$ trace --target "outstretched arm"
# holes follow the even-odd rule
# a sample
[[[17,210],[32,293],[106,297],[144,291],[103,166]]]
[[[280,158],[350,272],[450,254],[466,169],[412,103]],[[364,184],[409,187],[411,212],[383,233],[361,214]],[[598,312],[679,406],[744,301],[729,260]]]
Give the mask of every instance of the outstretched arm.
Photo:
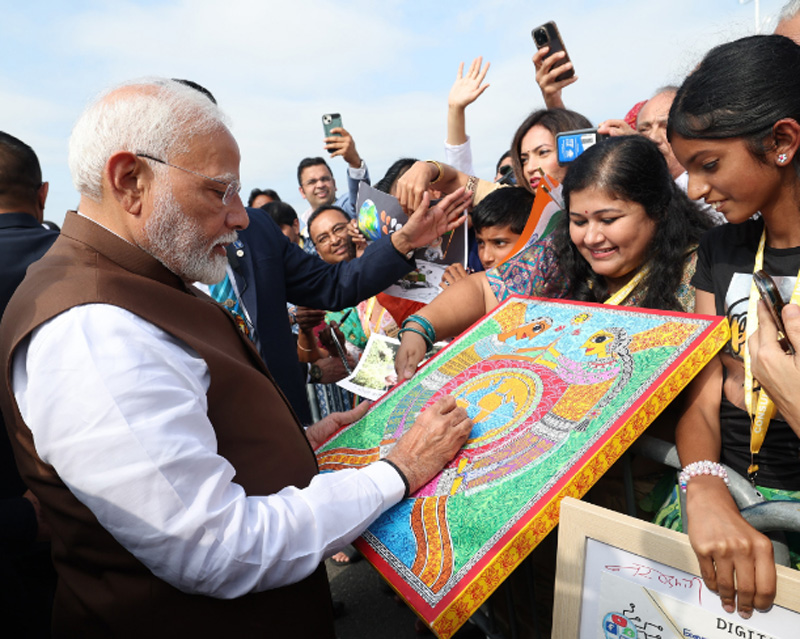
[[[436,164],[428,161],[418,161],[409,168],[398,181],[396,185],[396,195],[405,212],[414,211],[421,205],[423,196],[432,186],[438,190],[444,193],[452,193],[461,187],[465,187],[469,180],[469,176],[453,167],[443,163]]]
[[[466,107],[473,102],[488,88],[489,84],[482,84],[490,66],[488,62],[482,69],[482,57],[477,57],[472,63],[468,71],[464,75],[464,63],[460,63],[456,79],[450,91],[448,98],[447,134],[445,145],[445,159],[447,163],[469,174],[474,174],[469,137],[466,132],[465,113]]]
[[[435,330],[437,340],[449,338],[459,334],[496,307],[498,303],[484,273],[477,273],[462,279],[445,289],[429,304],[417,313],[429,321]],[[427,346],[423,338],[415,333],[410,331],[402,333],[400,346],[395,359],[395,368],[399,379],[409,379],[415,374],[417,366],[425,357]],[[409,326],[418,330],[422,327],[410,322]]]
[[[356,538],[374,520],[402,498],[402,479],[389,464],[377,462],[358,470],[350,469],[315,476],[306,488],[287,487],[267,495],[248,494],[236,480],[236,468],[217,452],[217,436],[208,416],[207,393],[211,377],[205,361],[180,341],[124,309],[99,304],[73,308],[39,329],[29,345],[21,346],[14,360],[14,388],[19,407],[36,440],[36,450],[90,510],[105,529],[158,577],[187,593],[227,598],[297,582],[316,570],[320,561]],[[423,412],[387,457],[404,473],[412,492],[432,478],[459,451],[473,425],[452,397],[445,397]],[[364,413],[364,406],[332,417],[308,429],[308,439],[315,444]],[[54,381],[62,390],[57,394],[40,392]],[[158,400],[142,403],[142,392]],[[274,465],[286,461],[275,458],[263,462]],[[292,427],[285,436],[301,436]],[[150,374],[145,380],[140,373],[145,368]],[[46,401],[28,401],[32,397],[44,397]]]

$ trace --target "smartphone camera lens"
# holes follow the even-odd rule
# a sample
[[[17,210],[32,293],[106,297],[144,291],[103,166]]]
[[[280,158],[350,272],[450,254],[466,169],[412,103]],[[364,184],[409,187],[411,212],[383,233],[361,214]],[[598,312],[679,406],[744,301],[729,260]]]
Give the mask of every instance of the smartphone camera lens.
[[[326,124],[326,125],[331,123],[332,119],[330,115],[327,115],[323,116],[323,123]]]
[[[548,40],[546,31],[543,29],[537,29],[534,33],[534,38],[537,45],[541,47],[545,45]]]

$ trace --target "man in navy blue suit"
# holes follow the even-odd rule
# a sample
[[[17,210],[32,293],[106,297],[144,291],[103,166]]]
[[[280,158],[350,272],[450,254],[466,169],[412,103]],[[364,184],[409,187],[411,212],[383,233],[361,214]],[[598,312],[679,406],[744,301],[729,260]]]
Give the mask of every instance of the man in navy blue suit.
[[[29,637],[49,636],[49,622],[54,574],[49,556],[49,545],[35,542],[45,536],[46,531],[38,516],[38,502],[22,481],[16,467],[2,415],[0,413],[0,599],[3,603],[4,627],[24,627]],[[33,149],[15,137],[0,131],[0,318],[30,264],[42,257],[59,235],[41,225],[49,184],[42,181],[40,165]]]

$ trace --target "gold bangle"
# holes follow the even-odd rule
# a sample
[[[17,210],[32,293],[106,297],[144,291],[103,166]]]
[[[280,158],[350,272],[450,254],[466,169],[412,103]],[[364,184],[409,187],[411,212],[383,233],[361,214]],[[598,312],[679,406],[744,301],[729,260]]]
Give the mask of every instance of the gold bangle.
[[[443,170],[442,166],[438,161],[434,160],[426,160],[427,163],[431,163],[437,168],[438,172],[437,177],[428,184],[432,185],[440,181],[443,176]]]
[[[299,349],[305,352],[311,352],[314,350],[311,348],[305,348],[300,345],[298,340],[297,346]]]

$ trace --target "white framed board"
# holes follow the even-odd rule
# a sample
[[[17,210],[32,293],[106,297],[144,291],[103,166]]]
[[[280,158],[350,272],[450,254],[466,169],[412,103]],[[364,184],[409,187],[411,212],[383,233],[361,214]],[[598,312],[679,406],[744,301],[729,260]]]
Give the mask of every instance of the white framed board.
[[[779,565],[775,605],[766,613],[755,611],[749,620],[723,610],[718,596],[706,588],[701,578],[697,561],[686,535],[571,498],[565,498],[561,505],[553,628],[553,636],[566,639],[727,639],[743,637],[750,639],[788,639],[800,636],[800,572]]]

